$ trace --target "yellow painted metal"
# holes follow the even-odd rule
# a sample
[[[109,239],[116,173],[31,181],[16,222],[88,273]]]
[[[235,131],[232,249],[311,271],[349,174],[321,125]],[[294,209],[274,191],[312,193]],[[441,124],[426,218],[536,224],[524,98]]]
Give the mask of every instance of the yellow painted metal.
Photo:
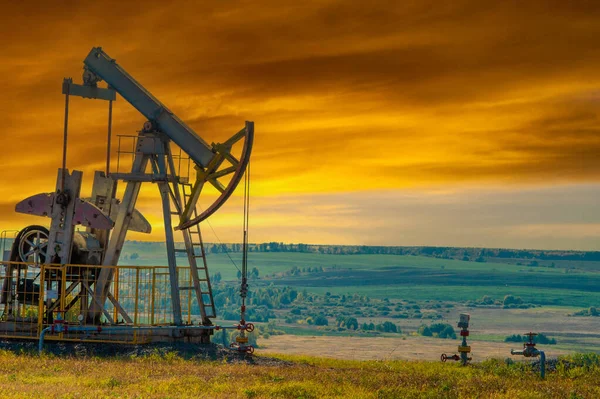
[[[43,301],[45,294],[45,286],[41,281],[39,285],[40,289],[38,304],[38,319],[37,336],[39,336],[44,327],[43,324],[43,312],[39,311],[44,308],[44,301]],[[40,276],[45,276],[45,265],[41,265]],[[8,264],[2,265],[8,267]],[[6,275],[4,279],[8,278]],[[8,303],[8,297],[7,300]]]
[[[135,293],[135,297],[134,318],[134,325],[137,325],[138,317],[138,313],[139,307],[138,309],[139,301],[139,269],[136,269],[136,274]]]
[[[187,290],[188,296],[188,302],[187,307],[188,305],[188,310],[187,315],[188,313],[187,321],[187,325],[191,324],[191,315],[192,299],[193,295],[191,290]],[[187,285],[192,286],[193,284],[191,272],[187,274],[188,278]]]
[[[470,353],[471,351],[471,347],[469,346],[458,346],[458,350],[459,352]]]
[[[236,342],[239,343],[248,343],[249,340],[248,337],[244,337],[238,336],[236,338]]]
[[[49,309],[54,319],[61,313],[67,325],[91,325],[86,318],[78,320],[79,316],[90,302],[92,292],[86,293],[82,287],[93,285],[102,268],[112,268],[114,277],[111,289],[112,299],[105,302],[101,324],[122,323],[117,316],[128,315],[132,322],[125,321],[126,326],[167,326],[173,323],[169,296],[165,294],[169,292],[169,275],[167,266],[105,266],[45,264],[35,265],[16,262],[0,262],[0,269],[15,270],[10,276],[0,275],[0,287],[3,287],[7,279],[12,279],[12,287],[17,276],[17,269],[21,269],[21,278],[34,279],[35,287],[34,292],[23,292],[24,288],[18,288],[14,299],[10,296],[12,303],[0,305],[0,312],[5,308],[0,323],[0,338],[29,339],[38,339],[42,330],[51,325],[52,321],[47,318],[45,313]],[[102,333],[97,339],[86,337],[86,339],[73,338],[73,333],[57,334],[49,334],[46,339],[53,340],[57,339],[90,342],[135,343],[147,342],[154,333],[134,329],[129,333],[120,333],[111,338],[109,332]],[[182,315],[189,325],[200,320],[200,315],[192,314],[192,306],[188,300],[188,309]],[[188,267],[177,267],[178,273],[187,281],[192,277]],[[48,297],[47,289],[51,289],[58,298]],[[48,309],[45,298],[50,298],[51,305]],[[25,272],[28,265],[29,275]],[[10,306],[13,312],[7,312]]]
[[[154,269],[152,272],[152,286],[151,305],[150,320],[150,324],[154,324],[155,303],[155,295],[156,277],[156,273]]]

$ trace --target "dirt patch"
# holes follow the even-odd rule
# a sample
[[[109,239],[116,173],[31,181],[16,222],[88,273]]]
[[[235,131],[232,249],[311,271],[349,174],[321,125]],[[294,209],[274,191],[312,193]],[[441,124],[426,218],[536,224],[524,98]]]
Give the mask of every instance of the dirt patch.
[[[449,355],[457,353],[458,340],[417,337],[410,336],[403,338],[373,337],[347,337],[281,335],[259,340],[261,354],[280,353],[304,355],[353,360],[415,360],[438,361],[442,353]],[[480,361],[490,358],[512,358],[516,361],[524,358],[517,356],[511,356],[510,349],[522,349],[518,343],[503,343],[476,341],[469,342],[472,348],[472,356],[474,361]],[[545,345],[547,356],[552,357],[569,353],[569,351],[555,349]]]

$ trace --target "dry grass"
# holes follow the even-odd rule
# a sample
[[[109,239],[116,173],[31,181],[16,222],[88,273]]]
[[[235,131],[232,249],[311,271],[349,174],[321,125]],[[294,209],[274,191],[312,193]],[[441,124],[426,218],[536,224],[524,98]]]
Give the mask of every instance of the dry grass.
[[[445,353],[450,355],[456,353],[460,339],[447,339],[429,338],[418,336],[410,336],[403,338],[381,337],[356,337],[306,336],[280,335],[259,340],[260,352],[265,354],[274,353],[284,353],[298,355],[306,355],[339,359],[360,360],[416,360],[435,361],[439,359],[441,354]],[[469,343],[473,349],[472,358],[478,362],[491,358],[511,358],[510,349],[521,349],[522,345],[515,343],[508,343],[477,341],[473,341]],[[544,349],[549,357],[554,357],[571,353],[573,351],[561,350],[549,345],[545,346],[540,345],[540,349]],[[514,357],[515,361],[520,358]]]
[[[119,359],[74,359],[43,356],[19,355],[9,352],[0,352],[0,397],[7,398],[227,398],[407,398],[590,398],[600,397],[600,370],[596,367],[550,373],[546,381],[541,381],[534,373],[521,370],[521,366],[507,366],[502,363],[489,361],[469,367],[433,362],[376,361],[364,362],[298,357],[281,357],[292,362],[288,365],[227,364],[223,362],[183,360],[174,356]]]

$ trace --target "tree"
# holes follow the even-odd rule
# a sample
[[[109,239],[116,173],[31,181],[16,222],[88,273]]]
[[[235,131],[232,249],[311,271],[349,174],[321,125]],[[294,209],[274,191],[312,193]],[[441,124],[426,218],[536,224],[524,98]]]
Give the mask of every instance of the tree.
[[[512,295],[506,295],[504,298],[503,303],[504,305],[508,305],[516,303],[515,302],[515,297]]]
[[[386,332],[398,333],[400,331],[396,325],[389,321],[385,322],[377,325],[376,328],[377,331]]]
[[[357,330],[359,327],[357,319],[353,317],[348,317],[345,321],[346,327],[349,329]]]
[[[130,256],[130,260],[135,260],[139,258],[139,254],[137,253],[132,253]]]
[[[484,295],[480,301],[483,304],[487,305],[491,305],[495,302],[494,301],[490,296],[486,295]]]
[[[432,337],[433,335],[432,331],[431,330],[428,326],[422,325],[421,325],[418,330],[418,334],[424,336],[428,337]]]
[[[314,319],[314,324],[317,326],[328,326],[328,320],[325,316],[321,315],[318,315],[312,319]]]
[[[451,325],[447,325],[438,335],[439,338],[449,338],[454,339],[456,338],[456,334],[453,327]]]

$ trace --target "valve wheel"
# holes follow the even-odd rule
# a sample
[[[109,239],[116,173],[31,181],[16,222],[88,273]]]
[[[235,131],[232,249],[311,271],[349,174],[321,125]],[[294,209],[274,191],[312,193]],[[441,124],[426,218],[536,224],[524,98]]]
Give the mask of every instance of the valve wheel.
[[[441,360],[442,362],[446,362],[448,358],[446,354],[444,352],[441,356]]]
[[[255,328],[255,326],[251,323],[249,323],[245,325],[246,332],[253,332]]]
[[[245,349],[247,354],[253,354],[254,352],[254,347],[252,346],[247,346]]]
[[[22,262],[32,262],[35,266],[45,262],[48,248],[49,230],[42,226],[34,225],[27,227],[20,232],[15,240],[17,247],[18,258],[17,261]]]

